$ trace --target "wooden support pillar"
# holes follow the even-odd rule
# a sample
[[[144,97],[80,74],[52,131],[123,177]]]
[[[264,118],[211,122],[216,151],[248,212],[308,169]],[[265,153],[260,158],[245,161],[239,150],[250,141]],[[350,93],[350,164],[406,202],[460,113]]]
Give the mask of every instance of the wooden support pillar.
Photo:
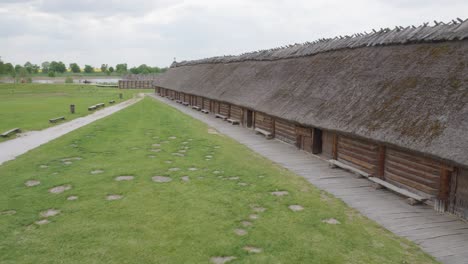
[[[337,160],[338,158],[338,136],[335,132],[333,135],[333,140],[332,144],[333,142],[332,149],[332,159]]]
[[[231,116],[231,104],[228,104],[228,118],[232,117]]]
[[[386,151],[386,147],[382,145],[379,145],[379,149],[378,164],[378,173],[377,177],[383,179],[384,179],[385,167],[385,161]]]
[[[272,120],[272,126],[271,124],[272,128],[272,138],[276,137],[275,136],[275,118],[271,118]]]
[[[447,210],[449,202],[450,190],[450,186],[452,174],[452,170],[450,169],[446,166],[442,166],[440,172],[440,179],[439,192],[437,196],[437,199],[434,204],[434,209],[439,212],[444,212]]]

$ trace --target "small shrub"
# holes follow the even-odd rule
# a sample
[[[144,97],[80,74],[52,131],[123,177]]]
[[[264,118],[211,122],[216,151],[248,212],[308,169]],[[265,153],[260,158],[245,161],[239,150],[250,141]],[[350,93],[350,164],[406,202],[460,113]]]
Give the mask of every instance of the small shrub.
[[[69,76],[67,78],[66,76],[65,83],[73,83],[73,78]]]
[[[53,71],[49,71],[48,73],[48,77],[55,77],[55,72]]]

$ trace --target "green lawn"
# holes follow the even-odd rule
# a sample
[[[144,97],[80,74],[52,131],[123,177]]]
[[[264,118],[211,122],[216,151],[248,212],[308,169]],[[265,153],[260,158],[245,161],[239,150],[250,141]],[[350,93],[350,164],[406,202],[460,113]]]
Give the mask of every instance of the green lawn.
[[[88,106],[103,102],[107,106],[110,99],[120,103],[119,93],[123,93],[125,100],[133,97],[135,93],[142,92],[147,92],[150,90],[121,90],[114,88],[98,88],[94,86],[81,85],[39,84],[0,84],[0,133],[13,128],[20,127],[23,131],[34,130],[40,130],[51,126],[48,120],[55,117],[64,116],[68,120],[87,115],[92,112],[87,111]],[[71,114],[69,108],[70,104],[76,104],[76,114]]]
[[[206,125],[148,97],[139,103],[104,119],[82,128],[0,166],[0,248],[0,263],[209,263],[211,258],[217,256],[235,256],[233,263],[436,263],[413,244],[392,234],[348,207],[342,202],[316,189],[303,179],[263,158],[231,139],[222,135],[209,133]],[[42,226],[34,223],[42,219],[40,212],[49,209],[61,210],[59,215],[46,218],[51,222]],[[60,194],[50,194],[49,188],[69,184],[72,188]],[[169,176],[173,181],[163,183],[153,182],[152,176]],[[135,176],[134,180],[117,182],[114,178],[121,175]],[[27,180],[39,180],[41,185],[29,187],[24,186]],[[243,249],[247,246],[261,249],[261,253],[249,253]],[[296,212],[289,210],[289,205],[302,205],[304,210]],[[109,201],[105,197],[112,194],[122,195],[122,199]],[[334,225],[321,222],[330,218],[337,219],[341,224]],[[290,192],[282,197],[270,195],[275,190]],[[235,229],[244,229],[248,234],[241,236],[235,234]],[[67,165],[62,159],[79,157]],[[249,221],[253,225],[244,227],[241,221]],[[68,201],[69,196],[78,196],[78,200]],[[255,208],[265,208],[265,212],[255,212]],[[258,219],[249,219],[251,214],[258,214]],[[97,170],[102,170],[100,174],[91,174]],[[9,210],[15,210],[16,214],[8,214]],[[189,176],[189,181],[184,181],[183,176]],[[186,156],[177,156],[172,153],[180,153]]]

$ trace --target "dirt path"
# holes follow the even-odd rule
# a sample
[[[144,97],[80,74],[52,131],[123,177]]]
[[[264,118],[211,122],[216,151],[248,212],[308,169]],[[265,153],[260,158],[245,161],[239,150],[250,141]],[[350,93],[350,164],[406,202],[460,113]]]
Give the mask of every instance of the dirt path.
[[[52,127],[39,131],[30,131],[17,138],[0,143],[0,165],[7,161],[12,160],[28,151],[57,138],[81,127],[108,116],[140,101],[145,96],[139,93],[138,97],[126,101],[113,106],[110,106],[84,117],[78,118],[68,122]]]

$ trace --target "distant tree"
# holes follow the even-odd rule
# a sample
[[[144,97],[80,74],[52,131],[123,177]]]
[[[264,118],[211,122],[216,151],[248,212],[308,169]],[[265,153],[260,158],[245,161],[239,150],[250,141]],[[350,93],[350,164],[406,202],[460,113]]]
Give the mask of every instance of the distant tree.
[[[77,63],[72,63],[68,66],[70,66],[70,70],[74,73],[80,73],[81,71],[81,70]]]
[[[53,61],[51,61],[49,67],[49,71],[53,71],[55,72],[62,73],[66,72],[66,67],[64,63],[60,61],[59,62]]]
[[[115,71],[119,73],[119,74],[126,73],[128,71],[127,64],[125,63],[121,63],[123,64],[117,64],[116,67]]]
[[[101,72],[106,72],[108,68],[108,65],[106,64],[102,64],[100,68],[101,70]]]
[[[85,73],[92,73],[94,72],[94,68],[93,67],[89,65],[85,65],[84,70]]]
[[[1,60],[1,56],[0,59],[0,74],[5,74],[5,65],[3,61]]]
[[[114,68],[111,66],[112,67],[108,67],[110,68],[108,69],[110,73],[113,73],[114,72]]]
[[[15,73],[15,70],[12,64],[10,63],[5,63],[4,66],[4,70],[5,74],[11,74],[11,75]]]
[[[19,67],[17,71],[16,72],[16,81],[19,82],[24,83],[28,80],[25,79],[30,75],[25,67]]]
[[[29,74],[31,74],[33,70],[32,67],[33,69],[33,65],[32,63],[28,61],[28,63],[27,61],[24,65],[24,67]]]
[[[15,68],[15,72],[19,73],[20,69],[24,68],[22,66],[17,64],[16,66],[15,64],[14,70]]]
[[[54,71],[50,71],[49,69],[48,73],[48,77],[52,77],[52,78],[56,76]]]
[[[32,73],[39,73],[40,68],[37,64],[33,64],[31,68],[32,69]]]
[[[43,74],[44,73],[48,73],[49,71],[50,63],[47,61],[43,62],[41,65]]]

